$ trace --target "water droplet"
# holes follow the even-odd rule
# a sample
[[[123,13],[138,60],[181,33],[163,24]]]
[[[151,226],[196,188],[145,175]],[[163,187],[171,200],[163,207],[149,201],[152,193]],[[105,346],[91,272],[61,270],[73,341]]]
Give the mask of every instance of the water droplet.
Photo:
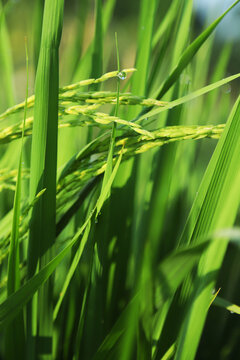
[[[232,311],[229,312],[232,314],[234,314],[234,312]]]
[[[98,219],[96,217],[95,222],[96,225],[98,223]]]
[[[121,80],[125,80],[126,78],[126,73],[124,72],[119,72],[117,75],[117,77]]]
[[[225,89],[224,93],[227,94],[231,93],[231,86],[232,85],[228,84]]]

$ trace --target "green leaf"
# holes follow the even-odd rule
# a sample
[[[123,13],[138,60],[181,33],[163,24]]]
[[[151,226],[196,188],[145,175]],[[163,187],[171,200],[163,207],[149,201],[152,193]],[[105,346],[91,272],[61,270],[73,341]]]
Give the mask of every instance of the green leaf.
[[[149,67],[151,50],[151,46],[153,31],[154,17],[155,19],[157,1],[155,0],[150,1],[145,0],[141,0],[140,5],[139,31],[138,34],[138,51],[135,66],[137,70],[136,74],[132,77],[131,82],[131,91],[134,95],[136,94],[141,95],[145,95],[146,91],[147,79],[149,71]],[[137,106],[137,108],[130,108],[128,112],[128,119],[134,118],[137,114],[139,110]]]
[[[240,306],[234,304],[229,301],[218,296],[217,296],[212,304],[225,309],[231,312],[232,313],[240,315]]]
[[[0,305],[0,326],[4,326],[7,322],[14,318],[25,304],[31,299],[34,294],[39,288],[41,285],[45,283],[68,252],[78,240],[80,236],[89,224],[97,208],[99,212],[103,203],[105,194],[108,193],[116,174],[121,161],[122,155],[122,151],[116,162],[115,166],[111,175],[105,187],[105,192],[98,199],[97,203],[89,215],[84,223],[67,246],[35,275],[27,281],[25,285],[23,286]],[[80,248],[80,257],[86,243],[86,238],[85,238]],[[86,234],[89,232],[87,230]]]
[[[167,103],[167,105],[159,108],[154,109],[143,115],[139,118],[138,118],[137,122],[143,121],[142,120],[158,114],[164,111],[168,110],[185,103],[189,101],[193,100],[207,93],[236,79],[240,77],[240,73],[237,74],[233,75],[216,82],[212,84],[208,85],[189,94],[183,97],[173,101]]]
[[[197,264],[204,251],[208,248],[209,243],[208,241],[199,245],[177,250],[176,252],[165,259],[158,267],[156,277],[157,291],[157,295],[155,300],[155,304],[157,308],[161,307],[168,298],[172,296],[185,277],[193,267],[193,266]],[[114,326],[99,348],[93,359],[98,360],[109,357],[107,356],[112,353],[112,359],[116,358],[118,350],[117,346],[119,340],[125,332],[129,322],[129,317],[131,317],[133,312],[139,312],[139,306],[142,295],[140,290],[128,304],[121,314]],[[115,355],[112,351],[115,347]]]
[[[35,275],[29,280],[18,290],[13,294],[8,297],[0,306],[0,326],[2,327],[12,319],[16,316],[23,307],[32,297],[41,285],[45,283],[54,271],[59,264],[64,258],[79,238],[88,225],[93,215],[93,211],[92,211],[80,229],[76,233],[74,237],[66,247],[56,256],[47,264]]]
[[[74,81],[79,81],[79,79],[83,79],[89,77],[89,76],[91,72],[91,68],[92,62],[91,64],[91,59],[94,43],[92,42],[88,48],[86,52],[79,63],[78,67],[76,70],[74,77]],[[103,8],[102,21],[102,27],[103,35],[105,36],[107,30],[112,16],[116,1],[117,0],[109,0],[107,1],[106,1]]]
[[[111,188],[113,182],[117,173],[119,166],[121,162],[122,157],[124,148],[123,148],[117,160],[114,168],[107,182],[102,190],[96,205],[97,206],[96,217],[97,218],[105,200],[106,200],[107,197]]]
[[[92,57],[92,62],[91,77],[96,78],[100,77],[103,71],[103,40],[102,19],[102,0],[95,0],[95,32]],[[100,86],[99,84],[95,84],[91,86],[92,90],[98,90]]]
[[[46,188],[45,194],[34,204],[31,215],[28,249],[27,268],[27,275],[28,279],[37,273],[38,267],[42,268],[53,258],[53,246],[55,241],[56,231],[55,227],[56,219],[56,180],[57,158],[58,118],[59,67],[59,56],[58,52],[62,30],[64,4],[64,0],[46,0],[44,8],[43,22],[41,44],[36,77],[35,88],[34,120],[33,127],[31,157],[30,186],[30,202],[32,202],[39,191]],[[42,349],[36,349],[32,339],[43,337],[51,341],[53,324],[53,279],[51,278],[40,290],[38,294],[38,304],[36,297],[27,305],[27,344],[29,351],[28,358],[35,358],[38,351],[42,351],[51,356],[51,347],[42,345]]]
[[[87,241],[91,226],[90,225],[90,221],[87,225],[82,238],[80,242],[80,244],[72,261],[63,286],[58,300],[56,306],[55,305],[53,316],[54,320],[56,319],[63,300],[67,290],[70,282],[77,267],[81,258],[84,249]]]
[[[205,174],[191,211],[181,239],[181,243],[190,243],[199,242],[204,237],[210,236],[214,232],[232,226],[236,216],[240,200],[240,190],[239,186],[240,176],[240,168],[239,164],[240,154],[240,96],[236,102],[230,115],[222,136],[218,143]],[[194,358],[198,345],[211,299],[211,293],[215,283],[217,273],[221,266],[226,251],[227,241],[218,242],[214,241],[204,257],[199,263],[197,277],[194,283],[194,289],[190,298],[191,300],[182,327],[178,341],[178,345],[175,359],[180,359],[185,358],[190,360]],[[188,296],[187,291],[185,296]]]
[[[5,13],[7,9],[11,2],[9,2],[2,6],[2,1],[0,1],[0,60],[1,68],[0,70],[2,86],[4,90],[1,94],[1,105],[12,106],[14,103],[14,91],[12,82],[13,74],[13,63],[12,59],[10,42],[9,37],[8,31],[5,18]]]
[[[112,129],[110,141],[108,153],[106,165],[106,168],[104,174],[101,191],[100,198],[103,196],[104,197],[105,186],[110,178],[112,171],[112,167],[114,150],[116,133],[116,123],[114,122],[112,126]],[[120,83],[120,79],[118,76],[117,81],[117,87],[116,100],[117,100],[115,108],[115,117],[119,116],[118,115],[119,105],[119,99]],[[118,44],[117,33],[115,33],[116,50],[117,56],[117,64],[118,72],[120,72],[120,66],[119,51]],[[104,202],[110,195],[110,190],[109,188],[109,192],[106,196]]]
[[[15,292],[20,288],[20,277],[19,244],[19,227],[21,211],[21,197],[22,175],[22,156],[23,152],[25,124],[27,111],[28,87],[29,72],[28,71],[28,57],[27,44],[26,46],[26,71],[27,75],[26,88],[24,115],[21,146],[19,162],[17,179],[16,184],[16,189],[14,198],[13,213],[12,229],[10,241],[10,247],[8,261],[8,272],[7,287],[8,297]],[[6,357],[9,359],[16,359],[18,356],[24,359],[25,355],[25,341],[24,326],[23,313],[21,312],[18,316],[6,329]],[[12,336],[15,330],[19,334],[16,338]]]
[[[202,45],[208,38],[212,33],[220,22],[226,16],[228,12],[238,4],[240,0],[238,0],[233,4],[217,19],[203,32],[193,41],[183,53],[181,57],[177,66],[176,67],[168,77],[158,92],[157,99],[161,99],[163,96],[177,80],[182,72],[187,66],[190,62],[196,53]]]

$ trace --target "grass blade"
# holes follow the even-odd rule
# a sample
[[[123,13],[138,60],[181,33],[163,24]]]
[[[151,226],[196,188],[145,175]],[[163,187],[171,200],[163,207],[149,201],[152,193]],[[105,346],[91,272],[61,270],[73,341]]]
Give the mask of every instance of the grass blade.
[[[19,250],[19,228],[21,209],[22,166],[22,162],[24,134],[25,123],[27,111],[28,85],[29,80],[28,79],[29,75],[28,68],[28,57],[27,44],[26,47],[26,71],[27,75],[25,104],[21,146],[19,162],[17,179],[16,184],[16,189],[14,198],[13,213],[12,230],[11,234],[9,255],[8,262],[8,272],[7,287],[8,297],[12,294],[16,292],[20,287],[20,273]],[[23,316],[23,312],[20,312],[17,318],[7,327],[6,332],[6,359],[15,359],[19,356],[24,359],[25,355],[25,336]],[[13,333],[16,331],[20,336],[13,337]]]
[[[4,92],[1,92],[1,97],[5,100],[1,103],[5,102],[7,106],[12,106],[14,103],[14,93],[12,80],[13,72],[13,65],[12,61],[10,45],[8,33],[6,25],[5,16],[5,11],[8,5],[9,4],[2,5],[2,0],[0,2],[0,53],[1,75],[3,84]]]
[[[107,184],[110,178],[112,171],[112,166],[114,149],[116,132],[116,123],[113,123],[111,135],[109,148],[107,160],[105,173],[104,174],[101,192],[100,196],[101,202],[99,202],[99,206],[97,208],[97,212],[96,216],[98,215],[100,210],[98,210],[102,207],[103,203],[111,193],[107,194],[105,191],[106,184]],[[117,100],[115,110],[115,117],[119,116],[118,115],[119,103],[120,80],[118,76],[117,81]],[[118,44],[117,33],[115,33],[116,48],[117,56],[117,63],[118,71],[120,74],[120,64],[119,53]]]
[[[62,28],[64,0],[57,1],[47,0],[45,3],[43,19],[43,27],[40,52],[36,77],[35,94],[34,120],[32,141],[31,164],[30,187],[30,202],[32,202],[38,192],[45,188],[45,193],[33,207],[31,219],[30,231],[28,249],[28,278],[31,278],[37,272],[38,266],[41,268],[45,266],[52,257],[53,245],[55,240],[56,188],[57,144],[58,104],[59,74],[58,48],[60,43]],[[36,298],[27,306],[27,334],[29,354],[29,358],[33,359],[36,355],[34,345],[37,336],[45,338],[40,350],[51,356],[51,345],[53,314],[52,313],[53,290],[52,280],[46,283],[39,293],[39,307],[36,302]]]
[[[45,283],[52,274],[56,268],[77,241],[83,232],[89,224],[98,206],[99,212],[101,209],[101,205],[104,201],[103,194],[98,200],[96,204],[84,223],[77,232],[73,238],[67,246],[56,256],[47,264],[35,275],[28,280],[24,286],[23,286],[0,305],[0,326],[3,326],[15,317],[21,309],[31,298],[41,285]],[[121,161],[122,153],[121,153],[117,161],[110,177],[106,185],[105,189],[105,193],[108,193],[111,187],[115,177]]]
[[[157,293],[155,300],[155,307],[160,308],[168,298],[172,296],[174,292],[181,283],[186,275],[199,260],[199,259],[207,248],[210,242],[206,242],[199,245],[176,251],[176,253],[169,256],[158,266],[158,270],[156,275]],[[117,355],[119,348],[116,346],[120,338],[124,335],[129,323],[129,317],[139,309],[140,305],[140,298],[144,295],[138,292],[125,308],[110,332],[101,345],[94,357],[94,360],[99,360],[108,356],[113,350],[115,347],[115,351],[112,358]]]
[[[233,313],[240,315],[240,308],[239,306],[234,304],[229,301],[218,296],[217,296],[214,301],[213,304],[217,306],[221,307]]]
[[[203,236],[206,236],[211,232],[232,226],[236,216],[240,198],[239,184],[240,178],[240,169],[239,165],[240,151],[240,99],[239,97],[229,117],[225,130],[217,146],[206,172],[197,196],[194,203],[186,226],[181,239],[184,243],[189,242],[193,243]],[[176,359],[183,359],[181,358],[194,359],[194,358],[211,299],[211,292],[216,280],[216,272],[220,269],[227,246],[226,242],[218,243],[214,242],[200,263],[198,269],[198,277],[195,282],[194,287],[194,292],[191,299],[191,304],[188,309],[188,314],[184,320],[179,339],[179,343],[176,355]]]
[[[103,71],[103,41],[102,20],[102,0],[95,0],[95,32],[93,48],[92,59],[92,64],[91,77],[96,78],[100,77]],[[93,91],[94,89],[95,91],[99,89],[99,84],[95,84],[91,86]]]
[[[79,229],[74,237],[68,245],[56,256],[35,275],[24,284],[23,286],[0,305],[0,326],[2,327],[6,325],[10,321],[14,318],[23,307],[32,297],[39,288],[47,281],[61,261],[62,261],[69,251],[77,241],[87,226],[93,215],[93,211],[87,219],[81,228]]]
[[[193,92],[183,97],[173,101],[167,103],[167,105],[160,108],[158,108],[154,109],[143,115],[137,120],[139,122],[144,119],[154,116],[164,111],[174,108],[174,107],[185,103],[216,89],[219,87],[224,85],[240,77],[240,73],[233,75],[226,78],[218,81],[212,84],[206,86]]]
[[[157,97],[160,100],[163,96],[177,80],[182,72],[190,62],[199,49],[213,32],[217,26],[230,10],[234,8],[239,2],[239,0],[237,0],[217,19],[203,32],[200,35],[197,39],[195,39],[193,43],[188,46],[188,47],[183,53],[180,59],[178,64],[166,80],[159,91]]]

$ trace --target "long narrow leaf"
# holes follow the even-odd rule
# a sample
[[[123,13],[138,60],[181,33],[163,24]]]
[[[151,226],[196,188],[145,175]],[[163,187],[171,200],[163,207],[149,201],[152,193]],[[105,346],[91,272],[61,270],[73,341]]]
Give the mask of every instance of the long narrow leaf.
[[[182,55],[177,66],[176,67],[166,80],[162,86],[157,96],[158,99],[161,99],[162,97],[176,81],[179,77],[182,72],[190,62],[196,53],[202,45],[208,38],[212,33],[223,18],[227,15],[229,11],[235,7],[239,2],[239,0],[237,0],[217,19],[202,33],[201,33],[197,39],[195,39],[193,43],[189,45]]]
[[[32,142],[31,161],[30,188],[30,202],[34,199],[37,193],[46,187],[45,193],[38,202],[34,204],[31,219],[28,249],[28,278],[31,278],[37,272],[38,266],[43,267],[49,262],[52,257],[53,247],[56,231],[55,227],[56,205],[56,183],[57,149],[58,109],[59,67],[58,50],[60,43],[63,18],[64,0],[47,0],[45,3],[43,21],[43,27],[40,52],[36,76],[34,118]],[[52,279],[49,280],[39,292],[39,301],[37,305],[36,298],[28,304],[27,311],[27,337],[29,352],[28,357],[33,359],[36,355],[36,351],[43,351],[51,356],[52,331],[53,323],[52,294],[53,290]],[[44,343],[41,349],[36,350],[34,342],[38,336],[45,338],[46,347]]]
[[[240,190],[239,186],[240,176],[240,168],[239,164],[240,154],[240,98],[239,96],[229,118],[226,127],[214,153],[206,172],[193,206],[187,223],[181,239],[183,243],[190,242],[196,242],[199,237],[206,236],[211,232],[226,228],[232,226],[236,216],[240,200]],[[194,290],[191,300],[191,304],[188,309],[188,313],[184,320],[180,334],[176,356],[176,359],[194,359],[200,337],[208,310],[211,297],[211,292],[216,280],[216,273],[221,266],[226,249],[226,242],[218,243],[214,242],[200,263],[198,269],[198,276],[194,284]]]

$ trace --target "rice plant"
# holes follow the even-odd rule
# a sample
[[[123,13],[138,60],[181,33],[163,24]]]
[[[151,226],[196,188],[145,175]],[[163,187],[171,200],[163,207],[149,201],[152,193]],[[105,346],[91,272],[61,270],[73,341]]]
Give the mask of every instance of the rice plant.
[[[240,6],[236,1],[212,23],[199,28],[192,0],[174,0],[166,2],[144,0],[127,3],[114,0],[72,1],[71,5],[63,0],[10,1],[0,1],[0,72],[1,76],[0,127],[1,166],[0,171],[0,358],[5,359],[154,359],[190,360],[195,359],[239,359],[240,315],[238,282],[240,271],[239,263],[240,139],[240,121],[239,72],[231,71],[234,58],[234,45],[227,43],[218,43],[214,37],[219,24]],[[18,81],[18,55],[21,59],[23,86]],[[23,35],[22,42],[14,40],[16,31]],[[25,22],[15,19],[19,11],[23,14]]]

